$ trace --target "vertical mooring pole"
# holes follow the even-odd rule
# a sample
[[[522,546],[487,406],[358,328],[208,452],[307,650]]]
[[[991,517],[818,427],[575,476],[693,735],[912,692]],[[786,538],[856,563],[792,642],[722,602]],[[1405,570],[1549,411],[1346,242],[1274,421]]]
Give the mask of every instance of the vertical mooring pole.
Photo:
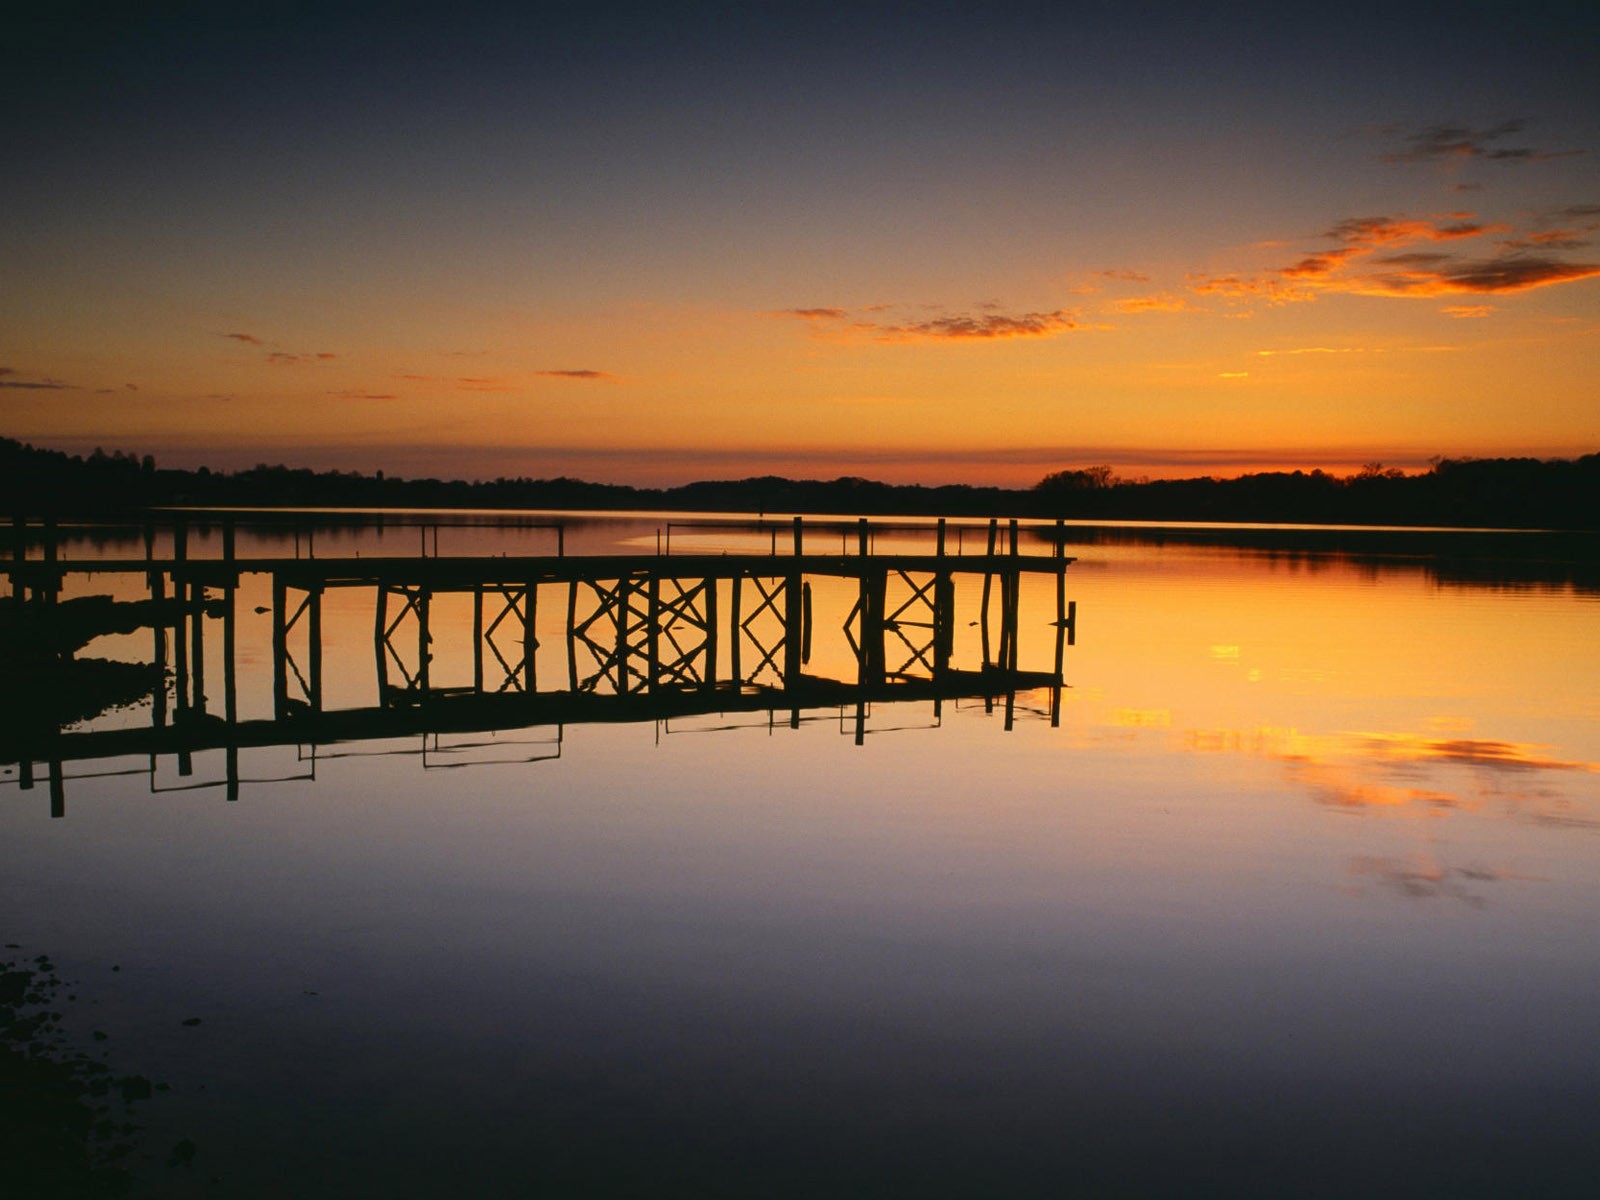
[[[203,716],[205,711],[205,660],[204,637],[204,610],[206,599],[206,585],[197,581],[191,593],[190,635],[192,640],[192,669],[193,691],[191,710],[197,716]]]
[[[991,518],[988,528],[985,565],[982,589],[980,621],[982,648],[982,663],[986,667],[991,663],[989,617],[993,575],[992,564],[995,553],[998,529],[997,519]]]
[[[286,622],[287,586],[281,571],[274,571],[272,583],[273,593],[272,616],[273,680],[274,708],[275,718],[282,721],[287,715],[288,694],[287,681],[287,633]]]
[[[575,576],[569,583],[567,607],[565,638],[568,662],[569,690],[575,694],[578,688],[577,665],[576,612],[577,598],[579,583]]]
[[[308,636],[308,662],[311,710],[319,716],[323,708],[323,683],[322,660],[323,655],[321,610],[324,589],[320,580],[311,583]]]
[[[223,642],[224,714],[227,725],[227,742],[225,748],[226,796],[227,801],[237,801],[240,787],[239,778],[237,734],[236,621],[238,575],[234,567],[233,521],[230,516],[224,528],[224,555],[227,573],[224,578]]]
[[[530,579],[525,585],[523,611],[523,692],[530,696],[537,691],[536,666],[536,654],[538,643],[536,634],[537,604],[537,583]]]
[[[659,571],[652,571],[648,581],[647,600],[647,628],[646,633],[647,655],[647,691],[654,693],[658,686],[660,669],[660,622],[661,618],[660,585]]]
[[[618,582],[613,597],[614,604],[613,613],[616,625],[615,648],[615,682],[618,695],[625,695],[629,690],[628,620],[631,603],[631,582],[625,574]]]
[[[473,587],[473,662],[474,676],[473,689],[475,694],[481,695],[484,689],[483,668],[483,586],[481,582],[476,582]]]
[[[419,700],[425,703],[429,697],[430,687],[431,634],[429,626],[429,615],[431,595],[430,587],[423,583],[419,583],[416,600],[416,610],[418,625],[418,645],[419,663],[418,674]]]
[[[737,687],[741,687],[744,681],[741,668],[741,651],[743,630],[741,622],[741,602],[742,574],[737,572],[732,576],[731,591],[731,615],[730,626],[731,648],[731,680]]]
[[[787,575],[784,586],[785,615],[783,686],[793,696],[797,696],[804,648],[802,578],[797,568]],[[797,701],[791,705],[790,728],[800,728],[800,709]],[[796,540],[798,544],[799,534],[797,517]]]
[[[388,588],[381,578],[377,581],[374,602],[374,644],[378,707],[386,707],[388,703],[387,655],[386,651],[387,635],[387,612]]]
[[[167,690],[166,677],[167,655],[167,629],[165,611],[165,575],[161,568],[153,566],[149,571],[148,580],[152,605],[153,663],[156,669],[156,678],[153,688],[152,723],[157,728],[165,727],[167,719]]]
[[[703,651],[705,658],[703,681],[708,690],[715,691],[718,675],[718,580],[715,576],[709,576],[704,582],[704,603],[705,637]]]

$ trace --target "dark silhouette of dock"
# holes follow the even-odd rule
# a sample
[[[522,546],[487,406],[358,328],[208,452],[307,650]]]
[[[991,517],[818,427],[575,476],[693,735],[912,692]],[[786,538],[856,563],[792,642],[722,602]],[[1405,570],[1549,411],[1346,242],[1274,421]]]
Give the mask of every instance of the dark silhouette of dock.
[[[1012,727],[1018,691],[1049,690],[1049,719],[1059,722],[1064,647],[1075,639],[1076,611],[1065,595],[1066,556],[1058,527],[1031,553],[1021,545],[1019,522],[993,522],[951,543],[944,520],[922,529],[933,545],[913,552],[876,550],[877,526],[868,522],[716,523],[716,527],[765,534],[765,552],[671,553],[672,523],[653,554],[568,555],[559,527],[553,555],[443,556],[429,553],[426,528],[416,555],[314,557],[313,537],[295,538],[295,556],[238,556],[234,519],[223,517],[219,557],[191,557],[186,519],[160,530],[172,553],[156,556],[157,527],[146,523],[143,556],[63,558],[55,526],[14,520],[3,652],[15,667],[0,761],[17,764],[19,786],[33,787],[35,762],[48,764],[53,812],[64,812],[64,763],[129,756],[175,756],[182,776],[202,750],[225,751],[227,795],[239,795],[239,750],[603,722],[637,722],[764,711],[798,726],[803,712],[828,708],[854,714],[855,741],[862,742],[871,705],[900,701],[933,702],[979,697]],[[64,684],[63,666],[96,635],[137,629],[151,635],[150,723],[145,727],[63,730],[37,698]],[[323,598],[336,589],[365,589],[373,595],[371,633],[376,686],[367,705],[325,707]],[[272,716],[241,720],[239,714],[239,587],[252,574],[270,580]],[[842,630],[854,669],[847,679],[811,673],[812,583],[827,577],[855,596]],[[1025,574],[1054,579],[1055,607],[1048,657],[1025,670],[1019,660],[1018,599]],[[106,596],[60,600],[66,580],[92,574],[142,577],[147,599],[112,603]],[[441,685],[432,677],[439,637],[470,637],[471,684]],[[542,628],[559,625],[565,669],[539,675],[539,606],[555,603]],[[958,614],[979,629],[981,662],[963,669],[951,662]],[[471,631],[437,625],[432,610],[442,596],[471,597]],[[207,642],[221,636],[221,697],[207,691]],[[975,594],[957,614],[956,578],[964,576]]]

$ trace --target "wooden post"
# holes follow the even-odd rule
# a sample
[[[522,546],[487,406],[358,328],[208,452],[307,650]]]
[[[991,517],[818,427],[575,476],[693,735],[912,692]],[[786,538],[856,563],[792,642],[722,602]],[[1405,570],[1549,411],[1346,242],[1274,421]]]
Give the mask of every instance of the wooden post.
[[[991,518],[988,528],[986,559],[982,591],[980,620],[982,649],[982,663],[986,668],[990,663],[990,641],[989,618],[992,584],[992,562],[995,552],[998,528],[997,519]]]
[[[51,819],[62,819],[66,816],[63,764],[58,758],[50,761],[48,770],[49,774],[50,812]]]
[[[859,519],[858,526],[858,554],[863,557],[869,556],[870,548],[870,530],[868,520],[864,517]]]
[[[387,635],[387,608],[388,588],[381,578],[377,582],[374,603],[374,644],[378,703],[381,708],[388,705]]]
[[[706,661],[704,676],[705,685],[710,689],[715,690],[718,666],[718,613],[717,609],[718,581],[715,577],[708,577],[705,582],[705,639],[704,650]]]
[[[626,695],[629,689],[628,670],[628,617],[631,585],[627,575],[617,580],[617,588],[614,594],[614,616],[616,624],[615,651],[616,690],[618,695]]]
[[[803,664],[809,663],[811,656],[813,624],[812,593],[811,583],[807,581],[802,584],[802,642],[801,659]]]
[[[205,584],[196,582],[191,593],[190,634],[192,641],[192,674],[193,688],[191,708],[194,714],[203,716],[205,711],[204,607],[206,594]]]
[[[792,572],[785,578],[784,589],[785,610],[784,615],[785,637],[783,674],[785,687],[792,687],[800,672],[804,640],[803,623],[804,601],[802,594],[802,579],[798,572]]]
[[[797,515],[793,520],[793,553],[798,560],[802,555],[803,538],[802,531],[802,517]]]
[[[474,678],[473,689],[475,694],[482,694],[484,685],[483,680],[483,589],[482,582],[474,583],[473,592],[473,656]]]
[[[153,662],[158,673],[153,693],[152,720],[156,729],[166,726],[167,710],[167,687],[166,682],[167,642],[164,610],[165,588],[165,575],[158,567],[150,571],[148,580],[153,608],[152,630],[153,634]]]
[[[577,598],[579,584],[575,576],[569,583],[565,636],[568,658],[569,690],[575,694],[578,688],[576,649],[575,621]]]
[[[419,661],[418,674],[419,700],[426,702],[430,689],[431,634],[429,627],[430,591],[426,584],[418,584],[416,610],[418,625],[418,641]]]
[[[288,696],[287,681],[287,638],[286,621],[287,587],[281,572],[274,572],[272,585],[273,589],[273,657],[274,711],[276,719],[283,720],[287,715]]]
[[[230,562],[230,570],[225,580],[223,627],[224,713],[228,728],[225,751],[226,797],[227,801],[237,801],[239,794],[238,748],[236,743],[237,707],[236,656],[236,607],[237,575],[232,572]],[[232,560],[232,519],[230,518],[224,534],[224,553],[226,558]]]
[[[523,689],[525,694],[532,695],[537,691],[536,668],[536,653],[538,645],[536,633],[536,613],[537,583],[531,580],[525,584],[523,612]]]
[[[658,687],[660,668],[660,580],[658,572],[652,571],[648,581],[647,594],[647,690],[653,693]]]
[[[731,644],[731,679],[734,684],[741,687],[744,681],[741,669],[741,650],[744,631],[741,622],[741,599],[742,575],[737,573],[732,576],[731,599],[731,620],[730,624]]]
[[[189,653],[190,647],[188,585],[179,565],[175,560],[173,573],[174,605],[176,616],[173,641],[175,678],[174,693],[174,721],[179,722],[186,720],[190,709],[190,672]]]
[[[322,654],[321,613],[323,588],[320,582],[312,582],[309,598],[308,664],[311,710],[320,716],[323,706],[322,681]]]

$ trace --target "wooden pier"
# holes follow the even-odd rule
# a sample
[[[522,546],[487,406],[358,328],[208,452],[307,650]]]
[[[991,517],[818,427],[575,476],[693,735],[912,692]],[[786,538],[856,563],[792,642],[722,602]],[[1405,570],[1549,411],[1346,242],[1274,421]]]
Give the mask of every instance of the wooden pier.
[[[51,677],[39,657],[71,658],[71,648],[15,644],[19,631],[72,623],[71,602],[60,600],[66,581],[91,574],[143,577],[146,600],[112,607],[151,636],[151,668],[158,673],[148,727],[69,731],[30,719],[0,732],[0,761],[17,764],[19,785],[32,787],[34,762],[49,762],[54,795],[65,762],[128,755],[176,755],[182,775],[200,750],[225,750],[229,797],[238,795],[237,752],[242,748],[612,721],[645,721],[714,713],[781,712],[797,727],[803,711],[831,707],[854,712],[859,745],[871,704],[901,699],[933,702],[973,696],[1002,709],[1009,730],[1018,691],[1049,690],[1051,723],[1059,722],[1064,647],[1074,642],[1077,610],[1066,598],[1062,530],[1029,530],[1044,552],[1024,552],[1017,521],[963,529],[953,547],[944,520],[922,530],[932,544],[912,552],[876,550],[881,525],[814,521],[760,522],[766,552],[671,553],[672,526],[655,554],[569,555],[558,531],[556,553],[530,556],[430,555],[425,531],[417,555],[315,557],[310,534],[294,556],[238,556],[234,520],[223,518],[219,557],[191,557],[184,519],[162,531],[172,553],[157,557],[155,529],[146,525],[143,556],[62,557],[56,528],[15,519],[13,552],[6,564],[11,657],[33,655],[38,678]],[[373,597],[371,631],[375,686],[370,703],[331,711],[325,705],[323,598],[334,589],[367,589]],[[264,576],[270,587],[271,718],[242,720],[239,715],[238,591],[246,576]],[[853,669],[846,679],[811,674],[812,585],[825,579],[855,598],[842,629]],[[470,596],[472,683],[443,686],[432,676],[438,637],[461,637],[465,631],[439,628],[433,610],[444,596]],[[1031,574],[1054,580],[1054,612],[1045,659],[1024,670],[1018,656],[1021,579]],[[961,615],[978,628],[982,655],[975,666],[953,666],[958,577],[973,595]],[[552,625],[560,628],[565,670],[539,673],[539,630],[548,641]],[[220,711],[207,689],[207,641],[222,638]]]

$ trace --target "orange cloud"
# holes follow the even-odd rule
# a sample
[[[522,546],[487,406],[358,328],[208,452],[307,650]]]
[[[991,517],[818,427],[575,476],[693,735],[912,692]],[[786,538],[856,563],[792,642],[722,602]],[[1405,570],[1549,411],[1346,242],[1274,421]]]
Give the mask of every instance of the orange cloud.
[[[236,332],[219,335],[225,338],[238,341],[245,344],[256,346],[260,346],[264,344],[262,340],[254,335],[247,333]]]
[[[340,399],[357,400],[385,401],[398,399],[398,395],[385,393],[377,393],[354,390],[342,390],[340,391],[331,391],[324,394]]]
[[[1079,311],[1062,309],[1049,312],[1031,312],[1013,315],[993,310],[999,306],[992,302],[979,306],[980,311],[897,322],[877,320],[850,320],[850,310],[830,307],[786,309],[773,314],[806,320],[820,336],[848,337],[859,336],[882,342],[981,340],[1052,337],[1080,327]],[[864,315],[883,312],[891,306],[877,305],[859,312]]]
[[[457,390],[483,392],[500,392],[512,390],[512,385],[505,378],[477,377],[459,377],[455,379]]]
[[[607,372],[591,369],[550,369],[533,372],[534,374],[545,377],[584,381],[601,381],[614,382],[618,380],[617,376]]]
[[[1474,305],[1472,306],[1448,306],[1441,310],[1445,315],[1458,319],[1468,319],[1485,318],[1495,311],[1494,305]]]
[[[1111,306],[1113,310],[1119,313],[1132,315],[1144,313],[1163,313],[1199,311],[1183,297],[1164,292],[1152,295],[1128,298],[1117,302]]]
[[[1067,310],[1057,310],[1049,313],[1034,312],[1013,316],[997,313],[949,316],[901,325],[880,326],[878,340],[894,341],[911,340],[972,340],[1054,336],[1078,327],[1077,315]]]
[[[771,315],[778,316],[796,317],[806,320],[821,320],[828,321],[844,319],[848,314],[848,310],[835,307],[812,307],[810,308],[793,308],[781,310]]]
[[[1408,246],[1459,242],[1507,230],[1507,226],[1473,221],[1469,212],[1428,217],[1382,216],[1351,218],[1334,225],[1324,236],[1342,244],[1309,254],[1291,264],[1252,278],[1235,274],[1191,277],[1188,287],[1197,294],[1213,294],[1235,302],[1254,299],[1279,304],[1311,300],[1324,293],[1407,298],[1457,294],[1513,293],[1600,275],[1600,264],[1565,261],[1552,253],[1574,243],[1568,230],[1555,231],[1541,244],[1550,252],[1467,259],[1443,250],[1403,250]],[[1500,242],[1508,246],[1531,244],[1525,240]]]
[[[1510,256],[1497,259],[1449,262],[1432,269],[1380,273],[1347,281],[1341,290],[1363,295],[1403,297],[1461,294],[1492,294],[1520,292],[1550,285],[1600,276],[1600,263],[1568,263],[1540,256]]]

